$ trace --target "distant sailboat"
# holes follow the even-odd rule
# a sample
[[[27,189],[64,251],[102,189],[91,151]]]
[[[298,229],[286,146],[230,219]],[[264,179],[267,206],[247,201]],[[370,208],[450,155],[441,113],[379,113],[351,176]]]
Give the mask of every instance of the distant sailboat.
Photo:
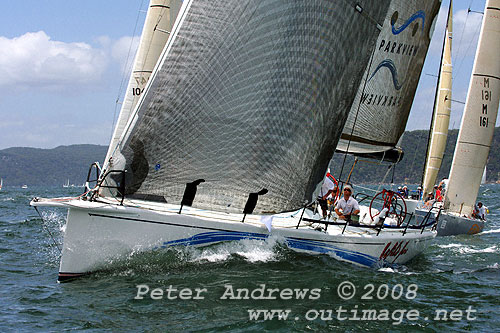
[[[4,179],[0,178],[0,190],[2,190],[3,184],[3,180]]]
[[[441,60],[435,94],[432,117],[428,140],[425,164],[423,171],[421,187],[418,192],[418,198],[406,200],[412,208],[412,212],[417,216],[417,220],[423,219],[428,215],[435,219],[435,212],[434,208],[429,214],[429,208],[423,209],[423,203],[429,192],[433,192],[439,170],[441,166],[445,150],[448,132],[451,109],[452,77],[452,57],[451,59],[452,42],[453,0],[450,0],[441,55]]]
[[[21,186],[22,189],[26,189],[29,187],[25,184]]]
[[[63,186],[61,187],[66,188],[70,187],[69,179],[68,179],[66,184],[61,185]]]
[[[500,0],[486,0],[484,15],[464,112],[455,150],[444,201],[444,211],[440,213],[438,228],[438,235],[476,234],[482,231],[485,224],[483,220],[471,218],[475,206],[480,184],[486,165],[490,148],[492,142],[499,104],[500,90],[500,62],[498,56],[500,52]]]
[[[486,177],[487,175],[486,166],[485,166],[483,174],[481,181],[481,184],[486,184]]]
[[[452,18],[453,14],[452,5],[452,0],[450,0],[448,12],[448,16],[443,44],[440,70],[436,90],[432,122],[429,134],[429,140],[423,176],[422,186],[424,199],[428,192],[432,192],[441,166],[445,150],[449,126],[451,107],[452,79],[452,61],[451,57],[452,45]]]

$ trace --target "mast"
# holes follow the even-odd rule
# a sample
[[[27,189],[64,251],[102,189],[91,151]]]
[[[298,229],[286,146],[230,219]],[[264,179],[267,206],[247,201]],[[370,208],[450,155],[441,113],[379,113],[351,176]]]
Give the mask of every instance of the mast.
[[[452,0],[450,0],[448,15],[442,52],[441,62],[433,114],[432,119],[432,123],[429,136],[430,140],[427,153],[422,185],[424,195],[432,190],[441,166],[447,139],[449,124],[451,108],[452,78],[452,64],[451,60],[452,40],[452,17],[453,13],[452,6]]]
[[[466,103],[450,172],[448,188],[446,194],[444,207],[452,212],[469,215],[472,211],[476,200],[484,168],[486,164],[494,132],[499,103],[500,91],[500,62],[498,58],[500,51],[500,0],[487,0],[471,78]]]
[[[151,0],[149,6],[137,53],[120,113],[108,150],[104,163],[105,168],[115,150],[117,144],[122,134],[132,112],[136,105],[168,39],[177,15],[182,4],[182,0]]]

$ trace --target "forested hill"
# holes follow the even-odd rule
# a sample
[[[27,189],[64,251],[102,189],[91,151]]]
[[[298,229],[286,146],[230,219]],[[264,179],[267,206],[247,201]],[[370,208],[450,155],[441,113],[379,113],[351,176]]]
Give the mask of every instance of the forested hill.
[[[80,185],[85,181],[90,164],[96,161],[103,162],[107,150],[107,146],[91,145],[80,145],[60,146],[53,149],[44,149],[17,147],[0,150],[0,176],[4,181],[4,186],[19,186],[26,184],[30,186],[41,185],[49,185],[62,186],[69,178],[70,184]],[[420,183],[426,150],[428,131],[418,130],[404,133],[402,144],[405,154],[403,160],[395,166],[394,183]],[[353,183],[377,183],[383,181],[387,168],[387,164],[380,165],[375,161],[360,162],[356,165],[351,179]],[[496,128],[487,168],[487,181],[497,181],[500,170],[500,129]],[[443,163],[438,179],[448,176],[457,136],[459,130],[452,130],[449,135]],[[340,171],[344,155],[336,154],[331,164],[332,174],[337,177]],[[342,178],[345,179],[351,168],[354,158],[347,156]],[[386,177],[385,182],[390,182],[393,175],[391,171]]]
[[[0,176],[3,180],[5,186],[19,186],[25,184],[30,186],[43,185],[57,185],[61,186],[69,180],[70,184],[80,185],[85,182],[90,164],[96,161],[103,162],[108,146],[91,145],[85,144],[81,145],[60,146],[53,149],[41,149],[35,148],[17,147],[0,150]]]
[[[394,182],[398,183],[417,184],[421,182],[427,146],[428,134],[428,130],[416,130],[403,133],[402,146],[404,153],[404,158],[396,165],[394,173]],[[379,164],[375,161],[371,160],[369,161],[359,161],[355,167],[350,180],[354,183],[377,183],[382,182],[387,172],[388,164]],[[487,167],[487,182],[494,182],[499,179],[498,174],[500,170],[500,127],[496,127],[494,136],[489,156]],[[448,177],[458,133],[458,129],[450,130],[448,138],[442,165],[438,176],[438,180]],[[344,158],[343,154],[336,154],[330,166],[332,174],[336,177],[339,175]],[[352,156],[347,156],[342,174],[344,179],[346,179],[354,160]],[[386,183],[391,182],[393,175],[392,171],[387,174],[385,181]]]

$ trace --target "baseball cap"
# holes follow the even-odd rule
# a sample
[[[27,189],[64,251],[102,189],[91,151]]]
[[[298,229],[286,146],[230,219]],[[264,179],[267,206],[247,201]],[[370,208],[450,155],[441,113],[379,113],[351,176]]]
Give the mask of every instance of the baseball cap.
[[[345,185],[344,188],[345,191],[346,189],[350,191],[352,194],[353,191],[351,186],[349,185]]]

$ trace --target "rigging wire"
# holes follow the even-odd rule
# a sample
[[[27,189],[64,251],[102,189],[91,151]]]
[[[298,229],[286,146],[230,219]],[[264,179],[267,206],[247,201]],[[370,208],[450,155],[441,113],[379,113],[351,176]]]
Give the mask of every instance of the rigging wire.
[[[144,0],[141,1],[137,15],[131,41],[129,45],[125,66],[127,69],[122,75],[122,77],[119,88],[116,100],[115,99],[115,104],[113,118],[110,137],[109,141],[111,142],[113,135],[116,122],[116,115],[118,107],[121,103],[119,102],[121,94],[122,94],[124,85],[126,80],[129,76],[128,74],[131,64],[129,64],[130,56],[132,51],[132,47],[134,43],[134,37],[136,33],[139,21],[142,11],[141,11],[143,4]]]
[[[482,14],[484,13],[476,11],[471,10],[471,7],[474,0],[471,0],[469,5],[468,7],[466,19],[463,27],[458,49],[455,55],[455,60],[459,57],[460,53],[461,44],[467,24],[470,12]],[[458,77],[458,75],[471,46],[473,41],[476,39],[472,37],[469,41],[468,47],[462,56],[460,60],[460,63],[454,72],[453,78]],[[476,28],[476,29],[473,36],[477,36],[482,23],[480,22]],[[459,63],[456,60],[455,63]]]
[[[391,163],[388,167],[388,168],[382,180],[379,184],[378,189],[377,187],[377,192],[381,192],[380,191],[382,187],[385,183],[385,181],[390,171],[394,168],[395,164],[393,163]],[[392,186],[391,187],[392,189]]]
[[[475,0],[471,0],[469,5],[465,21],[461,34],[460,39],[458,44],[458,48],[456,52],[455,53],[455,61],[453,62],[456,62],[456,59],[460,53],[461,45],[466,27],[469,16],[470,10],[472,3]],[[453,0],[449,0],[451,1]]]
[[[413,172],[414,165],[416,160],[417,152],[419,149],[419,144],[425,131],[422,131],[419,136],[417,142],[417,144],[415,148],[413,159],[410,170],[409,171],[409,175],[411,176]]]
[[[460,71],[461,68],[467,55],[468,54],[473,42],[475,39],[476,38],[471,38],[469,41],[468,47],[467,48],[456,71],[455,72],[455,76],[457,76]],[[473,36],[477,36],[480,29],[482,25],[482,22],[480,22],[477,26]]]
[[[162,7],[159,14],[152,32],[154,36],[154,34],[157,30],[161,33],[166,33],[171,34],[171,31],[165,31],[161,29],[157,28],[166,13],[169,15],[171,14],[171,7],[169,6],[167,7]],[[154,42],[154,37],[150,38],[150,39],[145,52],[144,59],[147,59],[152,46]],[[113,150],[114,151],[110,151],[109,160],[115,156],[115,153],[118,149],[122,142],[121,140],[118,140]],[[134,111],[137,105],[133,106],[135,107],[130,108],[128,118],[126,124],[134,115]],[[145,89],[143,88],[139,96],[133,97],[132,106],[136,98],[138,99],[136,105],[141,98]],[[143,39],[141,35],[139,48],[137,49],[137,53],[141,47],[146,47]],[[146,61],[143,61],[141,69],[136,69],[136,71],[144,72],[144,68],[146,65]],[[129,82],[134,73],[132,68],[131,70],[127,71],[127,73],[131,72]],[[121,134],[122,135],[127,131],[129,127],[125,126]],[[151,78],[151,74],[146,81],[145,85],[146,87]],[[115,119],[113,122],[113,128],[115,127]],[[157,63],[161,58],[161,53],[160,56],[157,60]],[[140,79],[144,79],[141,73]],[[172,29],[172,22],[170,22],[170,26]],[[149,9],[144,12],[149,13]],[[115,116],[116,114],[116,104],[115,106]],[[111,136],[113,136],[113,130],[112,128],[112,132]],[[133,67],[134,63],[129,66]],[[138,20],[136,20],[136,28],[137,24]],[[134,28],[134,36],[136,30]],[[124,82],[122,79],[122,86]],[[120,90],[123,89],[121,85]],[[114,139],[111,137],[110,141]],[[142,1],[141,3],[141,9],[142,7]],[[128,62],[128,56],[127,58],[127,64]],[[122,94],[120,92],[119,96]],[[118,105],[118,103],[118,96],[117,101]],[[106,164],[108,161],[105,161]],[[130,47],[129,52],[130,54]]]
[[[357,120],[359,113],[361,104],[361,100],[360,98],[356,112],[355,118],[353,123],[350,135],[348,142],[346,151],[344,152],[344,156],[340,172],[338,178],[339,182],[341,179],[346,160],[349,150],[351,142],[351,140]],[[365,91],[368,80],[369,75],[374,57],[375,49],[373,49],[370,59],[367,72],[363,86],[362,93]]]

